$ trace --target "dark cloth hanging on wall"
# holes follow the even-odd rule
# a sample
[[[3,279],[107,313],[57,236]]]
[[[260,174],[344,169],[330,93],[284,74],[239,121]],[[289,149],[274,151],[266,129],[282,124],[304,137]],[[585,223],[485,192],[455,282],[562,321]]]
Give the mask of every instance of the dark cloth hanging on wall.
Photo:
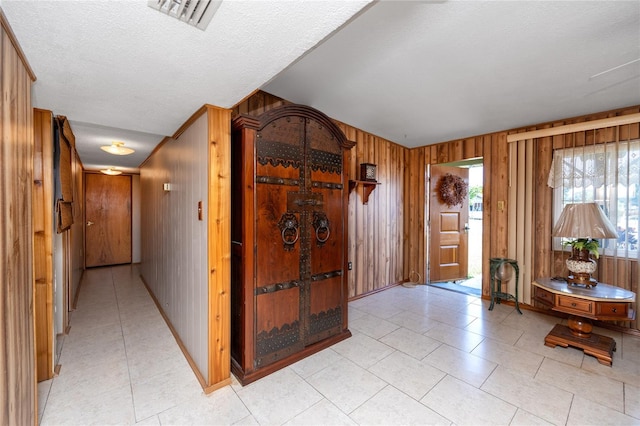
[[[72,164],[72,151],[73,135],[67,120],[65,116],[57,116],[54,120],[54,173],[56,224],[57,233],[60,233],[70,228],[73,223],[73,187]]]

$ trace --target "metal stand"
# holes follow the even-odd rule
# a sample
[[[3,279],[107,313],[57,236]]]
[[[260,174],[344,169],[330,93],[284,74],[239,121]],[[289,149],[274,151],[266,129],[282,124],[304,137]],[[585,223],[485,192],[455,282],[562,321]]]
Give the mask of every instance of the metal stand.
[[[491,302],[489,310],[493,310],[495,301],[500,304],[502,300],[513,300],[515,303],[515,307],[518,313],[522,314],[519,308],[518,295],[519,272],[519,268],[516,260],[505,258],[490,258],[490,282]],[[515,272],[515,296],[501,291],[502,285],[502,281],[495,275],[501,265],[506,263],[511,265]]]

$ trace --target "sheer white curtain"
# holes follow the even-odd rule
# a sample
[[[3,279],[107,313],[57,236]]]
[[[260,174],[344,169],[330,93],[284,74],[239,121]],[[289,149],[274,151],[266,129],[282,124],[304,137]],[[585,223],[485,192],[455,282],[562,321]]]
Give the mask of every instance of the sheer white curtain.
[[[640,187],[640,139],[630,140],[554,150],[553,161],[548,180],[548,185],[554,188],[554,224],[565,204],[578,202],[596,202],[603,210],[618,230],[618,240],[607,240],[600,242],[606,255],[623,258],[638,258],[638,246]],[[555,239],[554,244],[556,249],[560,249],[560,239]]]

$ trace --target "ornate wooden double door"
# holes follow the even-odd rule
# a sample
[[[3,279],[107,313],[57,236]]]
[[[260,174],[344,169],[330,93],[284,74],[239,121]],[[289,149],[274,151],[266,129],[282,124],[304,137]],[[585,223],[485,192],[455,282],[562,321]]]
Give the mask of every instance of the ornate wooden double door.
[[[233,243],[232,276],[232,346],[233,371],[244,385],[290,363],[349,336],[347,321],[346,259],[347,255],[347,193],[349,148],[353,146],[326,116],[308,107],[289,105],[272,110],[256,118],[241,116],[234,120],[233,161],[232,239]]]

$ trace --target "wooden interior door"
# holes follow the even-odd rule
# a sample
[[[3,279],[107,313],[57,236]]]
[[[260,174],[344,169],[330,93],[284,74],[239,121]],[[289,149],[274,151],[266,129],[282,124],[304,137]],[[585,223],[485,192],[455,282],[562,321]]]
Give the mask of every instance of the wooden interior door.
[[[85,267],[93,267],[131,263],[132,258],[131,181],[131,176],[127,175],[112,176],[88,172],[85,176]]]
[[[445,281],[451,281],[467,279],[468,275],[468,230],[469,216],[468,195],[464,197],[463,202],[457,205],[449,206],[441,200],[439,189],[442,177],[449,174],[462,178],[468,184],[469,169],[447,166],[432,165],[430,183],[430,244],[429,277],[430,282]]]

